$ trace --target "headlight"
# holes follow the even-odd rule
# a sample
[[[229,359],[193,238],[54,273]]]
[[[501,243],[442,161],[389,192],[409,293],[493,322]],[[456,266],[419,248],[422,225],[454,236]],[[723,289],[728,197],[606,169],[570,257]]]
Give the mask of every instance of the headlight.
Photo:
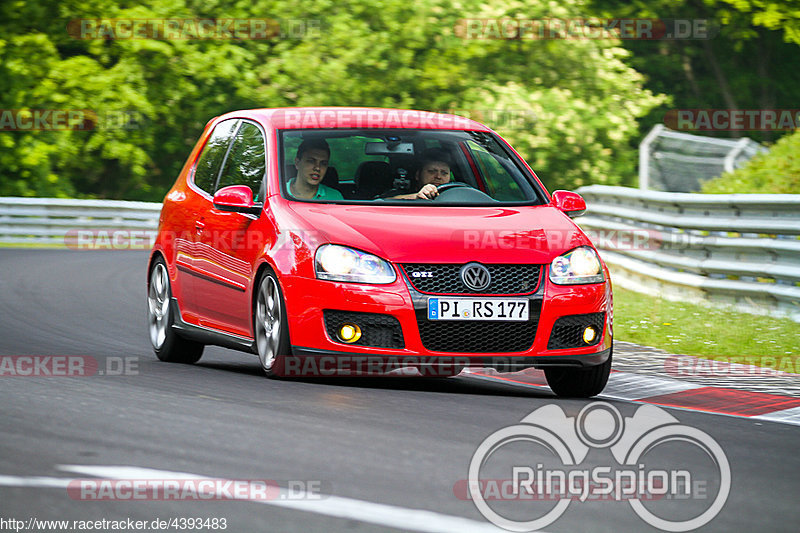
[[[386,284],[394,282],[396,278],[396,272],[388,262],[374,255],[340,245],[326,244],[318,248],[315,255],[315,270],[317,278],[334,281],[376,284]]]
[[[604,281],[604,277],[600,261],[595,251],[589,247],[580,247],[555,258],[552,262],[550,267],[549,278],[552,283],[565,285],[568,284],[581,284],[596,283]]]

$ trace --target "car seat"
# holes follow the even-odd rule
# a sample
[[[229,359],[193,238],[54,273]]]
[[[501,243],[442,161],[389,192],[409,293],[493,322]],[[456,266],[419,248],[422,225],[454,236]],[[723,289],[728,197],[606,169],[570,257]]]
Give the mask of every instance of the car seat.
[[[358,199],[372,199],[377,195],[391,189],[394,181],[389,163],[381,161],[363,161],[357,169],[355,176],[356,194]]]

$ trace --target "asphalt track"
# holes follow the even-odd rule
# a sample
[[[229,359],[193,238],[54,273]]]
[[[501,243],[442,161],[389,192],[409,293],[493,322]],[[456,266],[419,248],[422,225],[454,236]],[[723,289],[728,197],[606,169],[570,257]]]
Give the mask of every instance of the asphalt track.
[[[592,401],[556,400],[548,389],[468,376],[439,380],[401,378],[282,381],[264,379],[255,356],[210,347],[196,366],[161,363],[152,355],[146,331],[144,283],[147,253],[134,251],[81,251],[0,249],[0,356],[84,356],[97,363],[99,371],[91,377],[0,376],[0,528],[7,519],[108,520],[151,520],[180,517],[225,518],[227,531],[479,531],[492,529],[471,501],[456,497],[453,487],[466,478],[470,460],[478,445],[496,430],[516,423],[537,408],[555,404],[573,417]],[[722,510],[701,531],[797,531],[800,518],[797,496],[800,492],[800,425],[673,409],[668,412],[685,425],[707,433],[723,449],[731,468],[731,492]],[[88,501],[72,498],[65,488],[74,479],[123,478],[175,479],[185,475],[226,479],[268,479],[285,488],[298,481],[317,481],[322,499],[293,500],[279,497],[270,502],[230,501]],[[638,517],[627,502],[574,502],[546,531],[657,531]],[[661,457],[667,466],[702,472],[708,461],[677,446]],[[624,416],[632,416],[641,404],[604,398]],[[611,458],[596,450],[581,464],[585,467],[610,465]],[[686,517],[709,503],[691,500],[679,503]],[[129,371],[116,375],[122,361]]]

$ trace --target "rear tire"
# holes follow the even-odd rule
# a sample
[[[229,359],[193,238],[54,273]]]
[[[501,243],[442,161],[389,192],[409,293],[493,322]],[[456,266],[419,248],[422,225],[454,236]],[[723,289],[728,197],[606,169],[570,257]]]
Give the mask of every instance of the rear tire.
[[[613,354],[609,353],[608,359],[602,364],[586,368],[545,368],[545,374],[547,382],[553,392],[560,397],[587,398],[594,396],[602,392],[606,385],[610,374]]]
[[[171,303],[171,290],[168,272],[164,260],[160,257],[154,261],[150,273],[148,287],[148,323],[151,343],[155,353],[160,361],[189,364],[195,363],[201,358],[204,348],[203,344],[183,338],[172,328],[174,320]]]

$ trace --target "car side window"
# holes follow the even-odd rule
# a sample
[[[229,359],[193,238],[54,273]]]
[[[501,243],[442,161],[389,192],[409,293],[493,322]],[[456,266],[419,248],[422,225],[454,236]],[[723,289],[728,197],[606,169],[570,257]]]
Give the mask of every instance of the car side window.
[[[246,185],[250,187],[255,200],[259,192],[266,169],[266,153],[264,139],[260,129],[255,125],[249,122],[243,122],[234,140],[220,176],[217,190],[230,185]]]
[[[238,123],[238,119],[231,119],[221,122],[216,125],[201,154],[197,162],[194,175],[194,183],[204,191],[210,194],[214,191],[214,187],[223,160]]]

